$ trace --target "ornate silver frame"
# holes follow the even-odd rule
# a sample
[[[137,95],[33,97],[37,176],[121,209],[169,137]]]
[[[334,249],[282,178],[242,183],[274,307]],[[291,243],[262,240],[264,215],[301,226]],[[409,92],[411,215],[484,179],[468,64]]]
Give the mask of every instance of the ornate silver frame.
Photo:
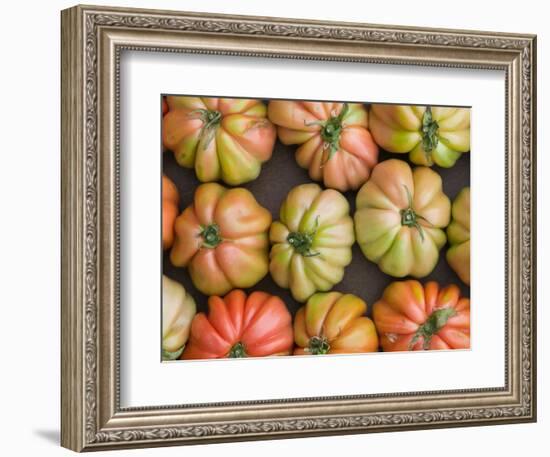
[[[416,28],[178,12],[78,6],[62,11],[62,423],[61,444],[75,451],[321,435],[536,421],[536,165],[535,160],[536,36],[526,35]],[[118,116],[119,62],[121,52],[128,49],[147,51],[179,52],[382,63],[503,70],[506,75],[506,253],[506,359],[504,388],[306,399],[124,409],[119,404],[118,363]]]

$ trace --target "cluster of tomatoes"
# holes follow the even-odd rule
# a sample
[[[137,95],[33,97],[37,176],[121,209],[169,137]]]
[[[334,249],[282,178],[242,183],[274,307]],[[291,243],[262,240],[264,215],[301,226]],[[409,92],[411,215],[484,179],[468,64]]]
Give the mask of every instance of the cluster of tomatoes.
[[[352,257],[352,245],[357,241],[365,257],[393,278],[422,278],[434,271],[441,250],[448,240],[447,261],[466,285],[470,282],[469,188],[464,188],[453,202],[444,194],[440,175],[431,166],[452,167],[462,154],[470,150],[470,109],[441,107],[339,103],[273,100],[266,105],[261,100],[168,96],[163,102],[163,143],[182,167],[193,168],[201,184],[196,189],[192,204],[179,213],[179,196],[175,184],[163,175],[163,247],[174,266],[186,268],[195,287],[209,298],[209,314],[197,313],[194,300],[178,282],[163,276],[163,358],[194,359],[299,354],[358,353],[378,351],[470,348],[470,305],[456,284],[443,287],[432,281],[423,285],[415,279],[392,282],[373,306],[373,320],[366,316],[367,304],[359,297],[330,290],[341,281]],[[317,183],[300,184],[289,191],[280,209],[279,219],[273,222],[271,213],[259,204],[252,193],[239,185],[258,178],[263,163],[271,158],[277,136],[285,145],[297,145],[296,160]],[[304,304],[293,318],[281,298],[258,290],[247,296],[241,289],[251,288],[269,273],[276,285],[289,290],[296,301]],[[408,153],[414,169],[406,161],[391,159],[378,162],[378,146],[389,152]],[[351,216],[349,203],[341,192],[356,191],[356,212]]]

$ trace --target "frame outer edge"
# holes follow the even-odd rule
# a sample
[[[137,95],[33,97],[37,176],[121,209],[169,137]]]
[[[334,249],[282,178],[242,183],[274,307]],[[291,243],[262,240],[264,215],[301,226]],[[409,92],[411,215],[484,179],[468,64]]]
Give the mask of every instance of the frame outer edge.
[[[530,99],[530,136],[531,186],[530,190],[531,200],[531,206],[530,210],[531,218],[531,263],[532,269],[530,273],[531,285],[531,319],[530,323],[531,329],[530,353],[531,361],[531,416],[532,422],[537,422],[537,405],[538,381],[537,376],[538,372],[537,367],[537,275],[538,268],[537,251],[537,148],[537,52],[538,40],[537,35],[533,35],[530,40],[530,82],[531,86]]]
[[[85,448],[85,424],[84,413],[85,409],[84,350],[84,301],[83,294],[84,274],[83,237],[84,225],[82,188],[85,164],[84,157],[84,126],[80,115],[83,111],[84,105],[82,69],[84,57],[80,6],[61,11],[61,209],[61,390],[61,426],[60,445],[77,452]]]
[[[536,36],[466,31],[452,31],[446,36],[443,30],[431,29],[429,33],[407,27],[377,26],[370,32],[369,25],[339,24],[346,27],[346,35],[332,32],[335,23],[271,18],[241,17],[242,22],[235,22],[235,17],[206,14],[104,7],[78,6],[62,12],[62,165],[62,238],[61,243],[62,265],[62,422],[61,445],[75,451],[259,439],[417,429],[534,421],[536,417],[536,343],[536,242],[535,109],[536,83]],[[105,234],[98,225],[106,214],[97,207],[104,197],[98,186],[97,173],[106,169],[100,158],[97,141],[102,138],[99,114],[101,82],[98,78],[96,39],[96,26],[151,30],[157,28],[228,37],[262,36],[262,29],[267,37],[277,40],[295,36],[317,42],[381,42],[387,40],[420,48],[427,46],[442,49],[490,49],[496,53],[511,53],[525,57],[516,60],[518,74],[523,81],[518,100],[522,138],[516,141],[524,147],[512,149],[525,152],[519,173],[524,187],[516,189],[525,200],[517,206],[517,211],[525,217],[524,243],[518,251],[522,256],[520,283],[525,281],[523,310],[516,311],[522,321],[523,350],[516,353],[524,372],[517,371],[519,405],[499,405],[493,410],[482,407],[455,412],[451,410],[422,411],[369,417],[348,415],[332,418],[301,418],[197,424],[183,426],[107,429],[100,411],[103,401],[99,384],[105,381],[100,372],[103,368],[98,362],[106,348],[101,348],[102,338],[110,333],[96,321],[103,308],[101,283],[104,279],[98,260],[98,243]],[[127,14],[122,21],[116,12]],[[112,394],[112,386],[103,386]]]

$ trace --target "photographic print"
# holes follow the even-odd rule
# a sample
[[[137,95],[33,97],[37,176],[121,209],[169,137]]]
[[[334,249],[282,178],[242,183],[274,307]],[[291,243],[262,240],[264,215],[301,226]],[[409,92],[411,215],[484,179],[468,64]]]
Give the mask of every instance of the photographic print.
[[[163,361],[285,356],[309,356],[380,352],[470,349],[470,106],[436,106],[323,101],[268,99],[162,94],[159,105],[162,118],[162,253],[163,257],[161,354]]]

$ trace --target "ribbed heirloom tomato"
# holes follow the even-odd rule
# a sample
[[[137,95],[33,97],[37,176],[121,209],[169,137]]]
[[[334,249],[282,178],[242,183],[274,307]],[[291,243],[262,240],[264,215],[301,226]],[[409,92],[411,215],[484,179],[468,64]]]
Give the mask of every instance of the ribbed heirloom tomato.
[[[163,175],[162,178],[162,231],[163,249],[166,250],[172,246],[174,238],[174,223],[179,211],[178,204],[179,206],[179,194],[175,185],[167,176]]]
[[[435,267],[439,257],[439,251],[446,242],[446,236],[443,230],[448,224],[450,219],[450,199],[443,193],[441,177],[434,171],[426,167],[416,167],[413,171],[405,161],[391,159],[380,163],[374,168],[371,178],[359,191],[356,198],[355,228],[358,244],[366,257],[377,264],[383,272],[395,277],[402,277],[409,275],[420,278],[430,274]]]
[[[209,311],[208,315],[199,312],[192,322],[190,339],[181,357],[186,359],[233,358],[284,355],[290,354],[293,345],[292,318],[285,304],[279,297],[256,291],[247,296],[242,290],[233,290],[223,298],[216,296],[210,297],[208,301]]]
[[[266,117],[266,107],[260,100],[248,99],[206,98],[179,96],[167,96],[166,100],[169,110],[164,117],[162,136],[164,146],[173,152],[177,162],[183,167],[194,168],[198,179],[203,182],[221,180],[231,185],[237,185],[253,180],[259,175],[262,163],[270,159],[276,138],[276,129]]]
[[[470,110],[466,108],[436,107],[424,106],[377,104],[372,104],[369,112],[370,130],[376,142],[385,150],[396,153],[409,153],[410,160],[417,165],[431,166],[435,164],[447,168],[452,167],[462,154],[470,150]]]
[[[196,305],[194,299],[187,293],[182,285],[175,281],[163,275],[162,282],[162,353],[163,360],[172,360],[178,358],[181,354],[188,339],[191,326],[191,322],[196,312]]]
[[[378,161],[378,147],[374,142],[368,129],[368,113],[363,105],[355,103],[344,103],[271,100],[268,106],[268,118],[277,125],[279,139],[285,144],[300,144],[296,152],[296,160],[301,167],[309,170],[310,177],[316,181],[322,181],[326,187],[344,191],[356,189],[368,179],[371,169]]]
[[[465,284],[470,284],[470,187],[465,187],[458,194],[452,205],[452,220],[450,224],[447,228],[447,234],[450,246],[447,252],[446,257],[448,262],[451,267]]]
[[[297,301],[304,301],[317,291],[327,291],[343,279],[344,267],[351,263],[352,253],[351,247],[354,242],[353,221],[349,214],[349,204],[343,195],[332,189],[322,190],[316,183],[298,185],[290,191],[280,209],[280,220],[273,222],[270,231],[270,239],[273,245],[270,254],[269,270],[274,281],[281,287],[290,289],[293,296]]]
[[[187,267],[195,287],[206,295],[222,295],[234,288],[245,288],[253,286],[268,273],[268,252],[269,246],[268,231],[271,221],[271,214],[257,202],[252,194],[244,188],[227,189],[216,183],[207,183],[199,186],[196,190],[193,204],[185,209],[177,218],[175,224],[175,239],[170,255],[172,265],[180,267]]]
[[[376,329],[371,319],[365,316],[367,309],[366,303],[355,295],[336,292],[316,293],[307,301],[306,305],[299,309],[295,317],[294,326],[294,335],[296,347],[293,354],[300,355],[310,355],[344,353],[355,353],[374,352],[378,350],[378,338]]]
[[[424,285],[415,280],[393,282],[386,288],[381,299],[373,305],[373,318],[380,337],[381,345],[384,351],[398,351],[444,349],[466,349],[470,347],[470,299],[461,297],[459,287],[452,285],[442,288],[435,282],[429,282]]]

